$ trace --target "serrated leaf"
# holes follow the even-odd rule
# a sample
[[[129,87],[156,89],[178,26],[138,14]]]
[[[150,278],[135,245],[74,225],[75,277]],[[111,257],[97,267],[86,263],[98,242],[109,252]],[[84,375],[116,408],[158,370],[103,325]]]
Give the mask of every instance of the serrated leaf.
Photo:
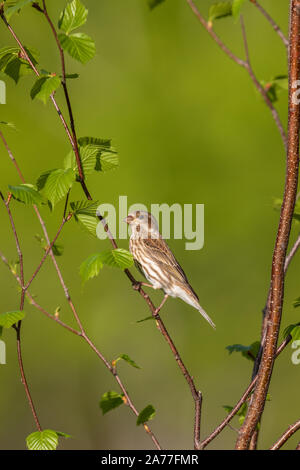
[[[24,319],[25,315],[25,311],[9,311],[11,312],[0,313],[0,325],[4,328],[9,328],[13,325]]]
[[[121,395],[114,391],[111,391],[104,393],[101,398],[99,405],[102,411],[103,415],[112,410],[118,407],[124,403],[123,399]]]
[[[37,98],[41,100],[44,104],[46,104],[51,94],[59,88],[61,84],[61,80],[60,77],[56,76],[45,76],[38,78],[34,84],[31,90],[30,95],[32,99]]]
[[[7,75],[14,80],[16,84],[17,84],[21,77],[32,73],[31,67],[26,59],[22,58],[22,53],[20,49],[16,48],[5,48],[0,50],[0,69]],[[36,51],[31,48],[23,47],[35,66],[37,63],[38,55],[37,51]]]
[[[293,341],[298,340],[300,339],[300,323],[296,323],[298,324],[292,324],[285,328],[284,333],[284,338],[285,338],[289,335],[291,335]]]
[[[59,40],[64,50],[69,53],[70,56],[75,59],[84,64],[94,57],[96,50],[95,44],[93,40],[87,35],[83,33],[76,33],[69,35],[62,33],[59,36]]]
[[[56,450],[58,443],[58,435],[54,430],[46,429],[48,430],[38,431],[30,434],[26,439],[26,443],[29,450]]]
[[[127,250],[121,248],[117,248],[119,249],[108,250],[101,253],[102,262],[106,265],[123,269],[127,269],[133,265],[133,257],[131,253]]]
[[[254,342],[249,346],[245,346],[240,344],[236,344],[227,346],[226,348],[229,352],[230,355],[234,352],[239,352],[246,358],[250,360],[254,361],[260,347],[260,345],[259,341]]]
[[[93,145],[99,148],[99,150],[101,150],[112,147],[111,146],[111,139],[106,139],[90,137],[85,136],[78,139],[78,144],[83,147],[87,145]]]
[[[76,219],[80,224],[81,227],[86,231],[95,237],[97,237],[97,227],[99,222],[95,217],[83,214],[78,214]]]
[[[85,282],[93,278],[99,274],[100,270],[103,266],[102,257],[101,258],[101,253],[91,254],[81,265],[80,268],[80,275],[81,277],[83,282]]]
[[[131,267],[133,263],[133,258],[132,254],[128,251],[120,248],[101,252],[91,255],[81,264],[80,269],[80,274],[83,281],[84,282],[98,275],[100,271],[104,264],[122,269],[125,269]]]
[[[95,170],[97,160],[98,150],[93,146],[87,145],[89,146],[82,147],[78,146],[82,167],[85,176],[91,173]],[[64,161],[64,168],[72,168],[74,172],[78,175],[78,171],[77,164],[74,152],[70,151],[66,157]]]
[[[119,158],[117,153],[116,152],[108,151],[104,151],[99,155],[97,155],[95,170],[104,172],[112,170],[118,167],[119,163]]]
[[[8,185],[8,187],[10,191],[15,199],[26,204],[30,204],[39,205],[43,203],[44,202],[42,197],[34,185],[30,184],[24,184],[26,183],[16,186]]]
[[[245,0],[233,0],[232,5],[232,14],[235,20],[238,20],[240,16],[241,10],[242,5],[244,4]]]
[[[153,418],[155,414],[155,410],[153,406],[151,405],[149,405],[146,407],[139,413],[136,424],[138,426],[152,419],[154,419]]]
[[[91,137],[82,137],[77,141],[81,148],[85,148],[86,147],[90,149],[95,149],[96,153],[96,159],[95,170],[105,172],[116,168],[119,164],[119,159],[118,154],[115,149],[111,148],[111,140]]]
[[[56,169],[49,172],[45,182],[43,181],[44,186],[43,191],[45,195],[51,203],[53,208],[59,201],[65,197],[75,180],[75,174],[73,170],[69,168],[70,169]],[[37,182],[41,184],[40,178]],[[43,174],[46,175],[46,173]]]
[[[211,23],[216,19],[218,19],[232,15],[232,6],[231,2],[225,1],[227,2],[221,2],[211,5],[210,9],[209,10],[209,17],[208,21]]]
[[[70,203],[71,208],[75,216],[82,214],[88,215],[96,218],[96,212],[99,205],[99,201],[89,201],[83,200],[85,201],[75,201]]]
[[[87,20],[88,10],[84,6],[79,0],[74,0],[67,4],[60,17],[58,24],[59,29],[63,31],[68,34],[74,30],[85,24]]]
[[[99,222],[96,216],[96,210],[99,205],[99,201],[77,201],[75,202],[71,202],[70,206],[74,214],[74,219],[87,231],[91,234],[96,237],[97,236],[96,231]]]
[[[165,1],[166,0],[147,0],[148,5],[151,10],[155,8],[157,6]]]
[[[35,0],[19,0],[16,2],[14,2],[14,4],[10,6],[9,5],[5,7],[5,15],[8,20],[12,17],[11,16],[19,11],[25,6],[33,2]]]
[[[140,369],[140,367],[126,354],[122,354],[114,361],[118,362],[116,361],[123,360],[127,362],[127,363],[136,368]]]

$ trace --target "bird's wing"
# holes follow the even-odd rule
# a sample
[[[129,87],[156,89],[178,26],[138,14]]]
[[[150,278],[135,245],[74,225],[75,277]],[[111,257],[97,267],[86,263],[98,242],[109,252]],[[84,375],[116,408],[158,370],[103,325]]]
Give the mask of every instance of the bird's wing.
[[[166,242],[161,238],[148,238],[141,240],[144,249],[145,255],[151,259],[162,269],[163,269],[172,277],[178,282],[188,286],[193,294],[198,298],[197,294],[194,291],[190,285],[186,276],[183,270],[170,249]]]

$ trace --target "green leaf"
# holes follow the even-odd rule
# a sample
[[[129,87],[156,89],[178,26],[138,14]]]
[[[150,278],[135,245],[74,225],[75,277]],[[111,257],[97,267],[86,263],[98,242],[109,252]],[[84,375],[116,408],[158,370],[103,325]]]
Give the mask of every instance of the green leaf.
[[[101,154],[97,156],[97,159],[95,169],[96,171],[100,171],[104,172],[109,171],[118,167],[119,163],[119,158],[117,153],[110,150],[108,151],[101,152]]]
[[[10,122],[4,121],[0,121],[0,126],[6,126],[11,129],[16,130],[16,128],[15,124]]]
[[[53,254],[56,256],[62,256],[64,251],[64,249],[63,245],[59,244],[54,244],[52,247]]]
[[[111,391],[104,393],[101,398],[99,405],[102,411],[103,415],[112,410],[116,408],[124,403],[122,396],[123,396],[114,391]]]
[[[260,346],[260,341],[255,341],[257,342],[253,342],[250,346],[246,346],[239,344],[230,345],[225,348],[229,351],[229,354],[232,354],[234,352],[238,352],[242,353],[243,356],[248,359],[254,361],[259,350]]]
[[[43,203],[43,199],[41,195],[37,190],[35,186],[31,184],[24,184],[26,183],[16,186],[8,185],[8,187],[14,198],[19,201],[26,204],[32,204],[39,205]]]
[[[242,5],[244,4],[245,0],[233,0],[232,5],[232,14],[235,20],[238,20],[240,16],[241,10]]]
[[[85,24],[87,20],[88,10],[84,6],[79,0],[74,0],[67,4],[60,17],[58,24],[59,29],[63,31],[68,34],[74,30]]]
[[[108,250],[101,253],[100,252],[103,264],[105,264],[109,266],[116,267],[122,269],[126,269],[132,266],[133,264],[133,257],[131,253],[127,250],[121,248],[117,248],[119,249]]]
[[[82,279],[83,283],[93,278],[99,274],[100,270],[103,266],[102,258],[101,253],[98,253],[91,255],[81,264],[80,269],[80,275]]]
[[[36,82],[34,84],[31,90],[30,95],[32,99],[37,98],[41,100],[45,105],[51,94],[58,89],[61,84],[61,81],[60,77],[56,76],[44,76],[39,78],[38,78]]]
[[[278,99],[278,93],[283,90],[287,91],[288,89],[288,76],[286,75],[277,75],[277,76],[266,82],[267,81],[262,81],[260,82],[263,87],[267,93],[267,94],[269,98],[272,103],[276,102]]]
[[[33,2],[35,0],[19,0],[16,2],[14,2],[14,4],[10,6],[6,6],[5,11],[5,15],[8,20],[10,19],[12,15],[18,12],[25,6]]]
[[[83,200],[85,201],[75,201],[70,203],[71,208],[75,217],[81,214],[89,215],[95,217],[96,219],[96,212],[99,205],[99,201],[89,201]]]
[[[300,323],[296,323],[298,324],[292,324],[287,327],[284,331],[284,338],[285,338],[289,335],[291,335],[293,341],[298,340],[300,340]]]
[[[78,144],[83,147],[87,145],[92,145],[96,146],[100,150],[106,149],[111,147],[111,139],[106,139],[90,137],[85,136],[78,139]]]
[[[99,205],[99,201],[78,201],[76,202],[71,202],[70,206],[74,214],[75,221],[79,223],[83,228],[91,234],[96,237],[96,231],[99,221],[96,215],[96,210]]]
[[[132,366],[139,369],[141,368],[126,354],[122,354],[114,361],[116,362],[120,360],[124,360],[125,361]]]
[[[151,10],[155,8],[157,6],[165,1],[166,0],[148,0],[148,5]]]
[[[49,176],[53,170],[48,170],[44,172],[39,176],[39,177],[36,183],[36,184],[38,191],[40,191],[44,188],[46,183]]]
[[[55,431],[57,435],[57,436],[62,437],[64,437],[66,439],[73,437],[72,436],[66,433],[59,431]]]
[[[232,15],[232,6],[231,2],[227,1],[225,2],[221,2],[211,5],[210,9],[209,10],[209,17],[208,21],[212,24],[212,22],[216,19],[218,19]]]
[[[4,327],[5,328],[9,328],[13,325],[17,323],[25,317],[25,312],[23,311],[9,311],[11,312],[1,313],[0,314],[0,326]]]
[[[26,75],[32,73],[31,67],[26,59],[22,57],[22,52],[19,48],[13,47],[8,47],[0,50],[0,70],[14,80],[16,84],[17,84],[21,77]],[[33,50],[32,48],[24,47],[26,52],[35,66],[37,63],[38,55],[37,51]]]
[[[65,77],[67,79],[75,79],[79,77],[79,74],[78,73],[75,73],[71,74],[66,74]]]
[[[245,418],[247,411],[247,404],[248,403],[244,402],[239,410],[236,414],[238,417],[239,415],[239,420],[240,424],[242,424]],[[233,409],[233,407],[228,405],[223,405],[223,407],[229,414]]]
[[[104,172],[109,170],[114,169],[119,166],[119,159],[118,154],[115,149],[111,147],[111,139],[105,139],[89,137],[83,137],[78,139],[78,143],[82,148],[86,147],[90,149],[95,149],[96,153],[96,159],[95,170]]]
[[[53,208],[59,201],[65,197],[72,185],[75,180],[75,174],[73,170],[69,168],[70,169],[56,169],[49,172],[48,173],[46,180],[39,178],[38,183],[38,187],[43,184],[43,191],[45,195],[51,203]],[[47,175],[47,172],[42,175],[41,176]]]
[[[47,430],[32,432],[26,439],[26,443],[29,450],[56,450],[58,443],[58,433],[52,430],[48,429]]]
[[[95,217],[83,214],[79,214],[76,219],[80,224],[81,227],[86,231],[95,237],[97,237],[97,227],[99,222]]]
[[[71,57],[75,59],[84,64],[94,57],[96,50],[94,41],[87,35],[83,33],[77,33],[69,35],[62,33],[59,36],[59,40],[64,50],[68,52]]]
[[[92,173],[95,169],[97,161],[98,149],[93,146],[87,145],[89,146],[81,147],[79,145],[79,152],[83,171],[85,176]],[[78,175],[78,171],[77,164],[74,152],[70,151],[66,157],[64,161],[64,168],[72,168],[74,172]]]
[[[128,251],[124,249],[119,248],[119,249],[108,250],[91,255],[81,264],[80,269],[80,274],[83,281],[84,282],[98,275],[104,263],[109,266],[125,269],[131,267],[133,263],[133,258],[132,254]]]
[[[151,405],[149,405],[146,407],[139,413],[136,424],[139,426],[139,425],[143,424],[148,421],[152,419],[154,419],[153,418],[155,414],[155,410],[153,406]]]

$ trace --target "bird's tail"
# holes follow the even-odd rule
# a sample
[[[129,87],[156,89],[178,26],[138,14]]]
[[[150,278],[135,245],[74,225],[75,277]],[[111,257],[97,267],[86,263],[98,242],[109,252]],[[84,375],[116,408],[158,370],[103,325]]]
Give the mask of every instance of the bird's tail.
[[[203,309],[199,303],[198,303],[197,307],[196,307],[201,314],[208,322],[215,330],[216,328],[216,326],[204,309]]]

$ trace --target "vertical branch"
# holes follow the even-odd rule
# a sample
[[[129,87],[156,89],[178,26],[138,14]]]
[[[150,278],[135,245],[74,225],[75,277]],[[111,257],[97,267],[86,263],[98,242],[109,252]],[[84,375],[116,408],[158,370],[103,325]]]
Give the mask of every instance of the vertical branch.
[[[288,121],[288,142],[286,176],[284,194],[279,223],[272,262],[270,298],[270,307],[267,313],[267,320],[266,337],[260,367],[258,373],[257,385],[244,422],[240,430],[235,449],[248,449],[254,432],[263,412],[267,393],[272,373],[281,319],[284,291],[284,267],[297,192],[299,155],[299,136],[300,120],[299,103],[292,97],[296,81],[300,76],[300,0],[290,0],[290,29],[289,34],[290,52],[289,75],[289,98]]]
[[[17,340],[17,354],[18,360],[22,383],[24,387],[27,398],[37,429],[41,432],[41,427],[33,401],[25,374],[22,356],[21,343],[21,329],[22,321],[20,321],[13,326],[16,332]],[[21,291],[20,306],[20,310],[23,311],[24,307],[25,294],[26,292],[24,278],[24,269],[23,256],[20,244],[15,225],[9,205],[9,202],[6,201],[2,193],[0,191],[0,196],[4,203],[9,217],[14,237],[19,259],[20,271],[20,283]],[[10,157],[16,166],[16,163],[10,151]]]
[[[65,61],[64,52],[62,48],[54,25],[48,13],[45,0],[43,0],[43,12],[48,23],[51,29],[57,45],[59,52],[61,61],[62,73],[62,85],[64,92],[68,110],[70,121],[72,136],[74,147],[73,147],[75,155],[77,165],[78,169],[79,178],[87,199],[92,200],[92,198],[86,186],[84,179],[84,174],[81,162],[79,151],[74,118],[70,99],[67,86],[66,73]]]
[[[17,336],[17,350],[18,360],[21,376],[22,383],[24,387],[31,411],[38,431],[42,431],[42,430],[37,414],[29,388],[27,380],[25,374],[22,356],[21,343],[21,326],[22,322],[20,321],[16,327],[15,325],[15,328]]]
[[[79,177],[80,183],[85,194],[87,199],[91,200],[92,198],[87,188],[85,183],[83,170],[77,143],[76,134],[71,135],[69,128],[59,107],[55,99],[54,92],[49,96],[53,104],[62,123],[64,128],[72,147],[75,154]],[[0,4],[0,16],[8,29],[20,48],[23,58],[26,60],[37,77],[40,77],[40,73],[30,58],[25,49],[22,43],[8,22],[4,14],[3,6],[4,5]]]

